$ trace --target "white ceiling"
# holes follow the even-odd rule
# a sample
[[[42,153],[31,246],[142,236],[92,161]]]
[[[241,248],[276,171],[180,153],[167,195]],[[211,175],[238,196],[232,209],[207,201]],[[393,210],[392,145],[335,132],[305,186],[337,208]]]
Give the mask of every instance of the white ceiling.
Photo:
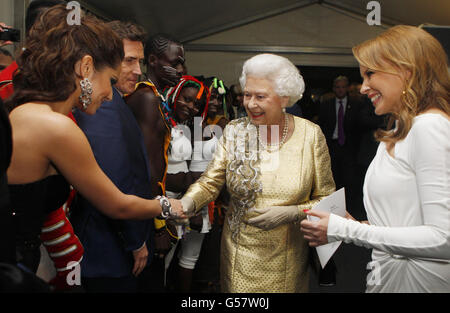
[[[227,30],[303,7],[318,3],[321,5],[354,17],[364,18],[369,12],[366,7],[369,0],[206,0],[173,0],[169,1],[139,0],[85,0],[80,2],[97,14],[109,19],[131,20],[145,27],[150,34],[160,32],[168,33],[185,43]],[[381,7],[381,21],[388,26],[398,24],[419,25],[425,23],[430,23],[440,25],[450,25],[450,0],[377,0]]]
[[[297,65],[345,67],[356,67],[357,63],[351,52],[352,46],[375,36],[391,26],[398,24],[420,25],[425,23],[439,25],[450,25],[450,0],[378,0],[381,10],[381,26],[369,26],[366,20],[369,0],[208,0],[174,0],[170,1],[138,0],[85,0],[80,2],[85,8],[107,19],[131,20],[143,26],[151,34],[162,32],[173,36],[185,44],[188,71],[191,75],[220,76],[225,82],[235,83],[241,71],[243,62],[254,54],[263,52],[282,53]]]

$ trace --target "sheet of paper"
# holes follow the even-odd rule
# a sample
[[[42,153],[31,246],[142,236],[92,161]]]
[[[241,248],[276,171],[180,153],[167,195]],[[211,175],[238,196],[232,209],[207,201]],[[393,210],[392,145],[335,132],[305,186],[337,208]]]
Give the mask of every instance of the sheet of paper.
[[[321,211],[335,214],[340,216],[345,217],[346,212],[345,197],[345,188],[340,189],[327,197],[323,199],[318,203],[310,210],[314,211]],[[343,241],[337,241],[339,242],[334,242],[324,245],[316,247],[316,249],[322,268],[324,268],[327,263],[333,255]],[[308,220],[313,221],[319,220],[319,218],[312,216],[308,216]]]

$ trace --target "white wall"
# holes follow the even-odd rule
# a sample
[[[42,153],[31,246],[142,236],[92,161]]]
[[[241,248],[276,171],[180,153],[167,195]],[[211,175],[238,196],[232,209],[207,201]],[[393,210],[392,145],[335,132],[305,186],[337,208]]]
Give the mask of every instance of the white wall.
[[[13,9],[14,5],[14,0],[1,0],[0,3],[0,21],[8,25],[12,25],[14,21],[14,13]]]
[[[295,53],[281,54],[299,66],[318,66],[357,67],[357,63],[350,51],[353,46],[363,41],[375,37],[385,29],[377,26],[369,26],[364,19],[357,19],[319,5],[312,5],[307,7],[298,9],[239,27],[209,36],[189,43],[193,45],[246,46],[262,47],[277,46],[290,48],[301,47],[337,50],[345,49],[348,54],[329,54],[318,51],[313,53]],[[186,55],[186,63],[190,75],[218,76],[228,85],[236,83],[242,69],[243,62],[250,57],[259,53],[235,52],[213,52],[191,51],[187,50]]]

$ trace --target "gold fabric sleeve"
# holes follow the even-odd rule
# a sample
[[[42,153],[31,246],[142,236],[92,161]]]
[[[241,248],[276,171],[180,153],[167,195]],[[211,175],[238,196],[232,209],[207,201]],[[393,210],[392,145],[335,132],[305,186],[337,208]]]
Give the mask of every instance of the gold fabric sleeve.
[[[217,198],[222,188],[225,183],[227,162],[226,157],[226,144],[225,133],[227,129],[226,127],[223,135],[219,140],[213,158],[209,163],[207,168],[198,180],[190,186],[184,196],[189,197],[193,200],[195,213],[197,213],[201,208]]]
[[[298,206],[300,213],[300,220],[306,217],[304,210],[309,210],[323,198],[329,195],[335,191],[335,184],[331,169],[331,161],[325,137],[318,126],[314,128],[314,143],[312,163],[313,169],[313,181],[310,200],[302,203]]]

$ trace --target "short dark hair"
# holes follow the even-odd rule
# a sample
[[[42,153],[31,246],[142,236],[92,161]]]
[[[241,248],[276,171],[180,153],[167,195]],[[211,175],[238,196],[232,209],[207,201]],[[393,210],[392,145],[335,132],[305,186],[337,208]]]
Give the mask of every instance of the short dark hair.
[[[0,48],[0,54],[2,54],[6,56],[8,56],[14,59],[14,58],[11,53],[7,50],[3,48]]]
[[[333,88],[337,83],[337,82],[341,81],[345,81],[347,84],[348,87],[349,83],[349,79],[345,76],[341,75],[337,77],[336,77],[333,82]]]
[[[122,21],[116,20],[108,23],[108,24],[117,35],[123,40],[123,39],[127,39],[131,41],[139,41],[144,43],[146,39],[147,34],[144,28],[138,25],[131,22],[126,22]]]
[[[150,37],[147,41],[145,45],[144,52],[145,61],[143,62],[148,65],[148,59],[150,54],[153,54],[159,57],[160,56],[165,52],[171,42],[180,45],[182,45],[182,43],[176,39],[169,35],[161,33],[160,33]]]
[[[47,9],[56,5],[60,4],[64,4],[66,2],[59,0],[35,0],[30,3],[27,9],[26,13],[25,22],[25,27],[26,33],[27,35],[29,31],[34,24],[41,13]]]

